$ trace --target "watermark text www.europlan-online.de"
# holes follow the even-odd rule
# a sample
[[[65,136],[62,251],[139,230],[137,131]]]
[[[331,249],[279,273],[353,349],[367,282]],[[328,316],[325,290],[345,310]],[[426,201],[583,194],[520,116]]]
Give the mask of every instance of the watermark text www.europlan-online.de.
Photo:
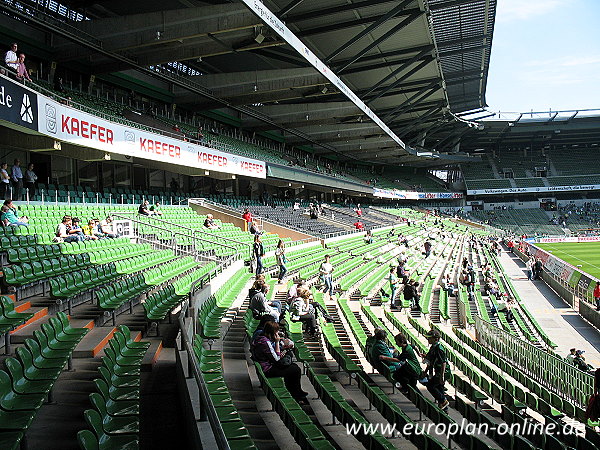
[[[544,424],[527,421],[522,424],[516,422],[511,424],[501,423],[494,425],[483,423],[472,423],[462,419],[461,423],[424,423],[420,424],[414,423],[408,423],[401,427],[387,423],[355,423],[346,425],[346,434],[351,435],[360,435],[365,434],[370,435],[379,433],[387,437],[407,436],[413,434],[443,436],[450,439],[456,436],[465,434],[470,435],[529,435],[533,434],[566,435],[577,433],[577,429],[567,424],[548,423]]]

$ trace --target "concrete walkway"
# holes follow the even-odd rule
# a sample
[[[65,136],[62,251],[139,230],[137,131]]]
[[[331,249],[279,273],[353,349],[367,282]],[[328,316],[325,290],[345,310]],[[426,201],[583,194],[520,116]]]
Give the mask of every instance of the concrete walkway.
[[[586,321],[574,310],[570,307],[547,285],[542,281],[529,281],[526,275],[525,266],[516,256],[503,252],[499,258],[506,273],[510,278],[517,292],[527,308],[532,314],[551,340],[558,345],[556,352],[562,356],[566,356],[571,348],[581,349],[585,351],[586,361],[595,367],[600,367],[600,332]]]

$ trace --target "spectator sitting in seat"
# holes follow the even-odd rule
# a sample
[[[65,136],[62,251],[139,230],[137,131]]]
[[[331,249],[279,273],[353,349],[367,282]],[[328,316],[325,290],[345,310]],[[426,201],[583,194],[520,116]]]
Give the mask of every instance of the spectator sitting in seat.
[[[306,397],[308,393],[302,390],[301,383],[301,368],[296,364],[286,360],[285,355],[293,346],[291,341],[285,339],[279,331],[279,324],[270,321],[265,323],[262,335],[252,342],[251,349],[253,359],[259,363],[266,377],[270,378],[275,377],[283,377],[286,388],[294,399],[301,404],[308,404]]]
[[[147,200],[144,200],[140,205],[138,209],[138,214],[148,216],[152,215],[152,212],[150,212],[148,207],[149,203]]]
[[[26,80],[30,82],[32,81],[27,70],[25,63],[25,55],[22,53],[20,53],[18,59],[17,76],[16,76],[19,81],[23,81],[24,82]]]
[[[387,334],[385,330],[377,328],[374,332],[374,336],[371,338],[372,344],[367,355],[369,360],[375,369],[381,372],[384,364],[392,374],[393,381],[400,383],[401,381],[401,375],[398,369],[405,363],[394,357],[386,342],[386,338]]]
[[[28,227],[27,218],[23,217],[20,218],[16,216],[15,212],[11,209],[5,204],[0,208],[0,220],[4,226],[23,226]]]
[[[280,302],[276,301],[269,302],[266,297],[269,291],[269,287],[266,283],[262,282],[258,286],[258,292],[256,292],[250,300],[250,307],[254,313],[259,313],[260,316],[267,314],[272,316],[274,321],[278,322],[282,313],[282,307]]]
[[[110,215],[100,222],[99,227],[100,225],[100,230],[106,237],[110,238],[114,238],[118,237],[117,233],[114,230],[112,217]]]
[[[92,219],[88,221],[88,224],[83,226],[82,229],[86,239],[96,240],[100,238],[100,237],[97,233],[97,228],[94,220]]]
[[[6,52],[5,57],[5,63],[6,67],[13,71],[15,73],[17,72],[18,66],[19,60],[18,62],[17,50],[18,46],[17,43],[12,43],[10,49]]]
[[[421,373],[421,366],[413,348],[408,342],[405,336],[400,333],[395,336],[395,344],[403,350],[399,353],[394,351],[394,358],[400,361],[401,365],[394,374],[394,379],[400,383],[401,393],[408,394],[408,386],[416,387],[418,378]]]
[[[575,352],[575,356],[573,360],[574,365],[580,370],[585,371],[590,371],[594,370],[592,366],[586,363],[585,358],[582,354],[586,352],[582,350],[578,350]]]
[[[208,214],[204,222],[204,227],[213,230],[221,228],[214,222],[213,216],[212,214]]]
[[[496,302],[497,307],[492,306],[491,312],[494,316],[497,312],[501,312],[505,313],[507,321],[512,321],[514,317],[511,309],[514,304],[514,300],[505,294],[503,296],[499,296]]]
[[[15,216],[18,216],[18,212],[16,207],[11,199],[8,199],[4,201],[3,205],[13,212]],[[29,218],[30,217],[24,216],[19,217],[19,220],[23,222],[28,222]]]
[[[371,230],[367,230],[366,234],[364,238],[365,243],[368,244],[372,244],[373,242],[373,236]]]
[[[254,342],[258,337],[263,335],[264,329],[264,327],[267,322],[272,322],[274,318],[270,315],[266,314],[261,317],[259,322],[254,332],[250,341],[250,342]]]
[[[265,278],[264,274],[260,274],[255,277],[255,281],[249,289],[248,296],[251,300],[256,293],[260,291],[261,287],[265,282]]]
[[[354,223],[354,225],[356,230],[360,230],[364,229],[364,225],[360,220],[356,220],[358,221]]]
[[[566,360],[571,363],[573,363],[576,356],[576,348],[572,348],[571,347],[570,352],[566,357]]]
[[[160,204],[159,202],[155,202],[152,206],[150,206],[149,210],[151,214],[161,216],[163,215],[162,211],[160,209]]]
[[[69,233],[72,226],[72,220],[70,216],[67,215],[63,217],[61,223],[57,226],[56,235],[56,240],[60,242],[73,242],[82,241],[84,238],[83,233],[79,234],[75,233],[73,234]]]
[[[83,228],[81,226],[81,220],[78,218],[73,218],[72,221],[72,225],[70,229],[68,231],[69,234],[75,234],[83,236],[84,241],[85,240],[97,240],[98,238],[97,236],[93,235],[86,235],[84,232]]]
[[[300,289],[297,293],[296,297],[292,299],[290,313],[292,322],[300,321],[305,325],[307,333],[312,336],[316,335],[317,331],[316,312],[314,306],[309,302],[311,295],[310,290]]]
[[[409,246],[409,243],[407,237],[406,237],[402,234],[401,233],[398,237],[398,245],[403,245],[407,247]]]

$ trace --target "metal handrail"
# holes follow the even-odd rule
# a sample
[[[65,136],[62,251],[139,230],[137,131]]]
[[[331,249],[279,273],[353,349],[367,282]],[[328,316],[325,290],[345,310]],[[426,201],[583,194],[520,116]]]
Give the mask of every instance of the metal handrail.
[[[128,220],[134,223],[151,227],[170,233],[173,237],[177,236],[181,236],[187,238],[195,239],[213,244],[215,244],[215,242],[200,238],[196,236],[187,234],[172,230],[168,228],[161,226],[147,223],[131,217],[127,214],[133,214],[131,213],[121,213],[119,214],[112,214],[112,217],[120,218],[126,220]],[[234,247],[223,244],[219,244],[225,247],[232,249],[234,253],[226,259],[236,259],[239,255],[236,248]],[[221,261],[217,258],[202,254],[201,255],[199,251],[197,255],[204,259],[218,262]],[[184,250],[180,250],[176,249],[175,252],[178,253],[192,253],[193,256],[197,254],[194,252],[189,252]]]
[[[273,226],[287,228],[300,232],[311,237],[305,238],[300,241],[305,241],[310,242],[311,240],[316,241],[321,239],[315,236],[310,235],[308,232],[297,227],[275,223],[265,219],[261,216],[256,215],[255,217],[253,214],[253,219],[259,219],[262,223],[266,223]],[[213,201],[205,198],[199,198],[193,199],[189,198],[188,202],[202,206],[202,203],[217,207],[222,208],[230,212],[234,212],[239,213],[238,211],[231,207]]]
[[[159,217],[151,216],[147,216],[148,219],[156,220],[160,222],[164,222],[169,224],[171,226],[182,228],[189,231],[193,233],[197,232],[201,234],[205,234],[207,236],[213,237],[219,241],[223,240],[235,243],[235,244],[244,245],[250,247],[251,245],[231,238],[225,237],[220,236],[216,237],[205,231],[200,229],[196,229],[179,224],[168,221]]]

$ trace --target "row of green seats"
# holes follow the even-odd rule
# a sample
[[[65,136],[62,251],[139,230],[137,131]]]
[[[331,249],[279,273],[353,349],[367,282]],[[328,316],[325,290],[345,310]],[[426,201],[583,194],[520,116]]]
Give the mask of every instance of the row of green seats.
[[[84,412],[84,416],[88,425],[93,431],[85,430],[79,431],[77,436],[80,447],[84,450],[107,449],[120,449],[135,450],[139,448],[140,377],[141,363],[151,343],[132,341],[129,328],[120,326],[109,341],[99,369],[100,378],[94,380],[98,392],[91,393],[89,397],[94,409],[89,409]]]
[[[143,280],[146,285],[159,285],[171,278],[172,278],[198,266],[200,264],[195,261],[193,257],[188,256],[183,258],[179,258],[162,264],[152,269],[143,272]]]
[[[115,310],[129,301],[134,299],[150,288],[151,287],[144,282],[144,275],[138,274],[131,277],[120,280],[100,288],[95,293],[99,308],[106,310]]]
[[[59,245],[34,245],[30,246],[17,248],[12,248],[8,249],[7,254],[9,262],[14,263],[27,262],[31,262],[36,260],[40,260],[54,258],[61,256],[61,251]]]
[[[211,261],[202,266],[198,269],[194,270],[187,274],[181,277],[173,283],[173,286],[177,295],[184,295],[190,292],[193,286],[198,283],[198,281],[204,282],[205,281],[209,281],[216,275],[218,267],[215,262]]]
[[[223,315],[231,306],[250,278],[250,274],[243,267],[233,275],[218,291],[203,302],[198,312],[198,317],[199,333],[203,339],[220,339],[221,320]]]
[[[4,268],[4,275],[6,283],[12,285],[24,285],[45,279],[51,278],[68,273],[73,271],[85,269],[90,265],[89,257],[86,253],[73,256],[69,255],[61,256],[57,258],[45,259],[40,261],[36,260],[30,263],[13,264]]]
[[[172,250],[164,250],[160,251],[154,251],[150,253],[129,258],[115,261],[115,264],[117,272],[123,274],[130,274],[166,262],[170,261],[175,258],[175,256]]]
[[[56,298],[69,298],[88,290],[102,285],[111,280],[115,279],[119,275],[116,271],[114,263],[110,263],[105,265],[97,266],[56,277],[50,279],[51,295]]]
[[[51,399],[51,393],[53,386],[67,363],[75,347],[88,331],[88,329],[71,328],[67,315],[58,312],[57,317],[53,317],[46,323],[42,325],[42,330],[34,330],[34,338],[26,338],[24,347],[19,347],[16,351],[17,358],[9,357],[5,359],[6,371],[0,370],[0,448],[15,450],[24,442],[24,436],[33,421],[36,414],[46,401]]]

